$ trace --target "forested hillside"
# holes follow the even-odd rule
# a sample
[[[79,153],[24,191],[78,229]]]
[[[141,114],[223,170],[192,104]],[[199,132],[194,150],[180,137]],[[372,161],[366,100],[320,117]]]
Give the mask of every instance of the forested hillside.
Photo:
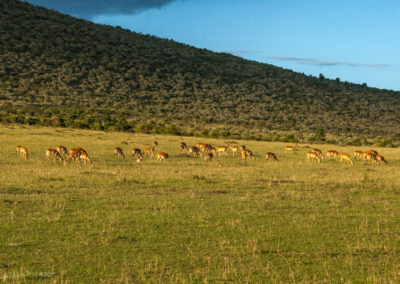
[[[341,137],[350,135],[362,141],[369,137],[400,138],[400,92],[378,89],[351,83],[312,77],[266,64],[246,60],[224,53],[217,53],[184,45],[173,41],[136,33],[117,27],[99,25],[15,0],[0,0],[0,120],[6,123],[17,123],[114,130],[231,137],[238,138],[271,139],[283,130],[293,134],[290,139],[323,139],[326,133]]]

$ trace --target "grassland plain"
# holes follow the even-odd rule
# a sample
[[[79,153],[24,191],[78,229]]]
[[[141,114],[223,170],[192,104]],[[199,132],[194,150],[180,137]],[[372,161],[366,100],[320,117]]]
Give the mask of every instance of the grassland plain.
[[[399,220],[400,196],[400,150],[392,148],[377,148],[388,160],[388,165],[365,165],[359,160],[354,167],[325,160],[319,165],[305,161],[305,153],[312,147],[318,147],[325,152],[330,149],[351,153],[358,148],[329,145],[299,145],[299,149],[293,153],[284,153],[285,144],[249,141],[237,141],[253,151],[258,158],[243,165],[239,157],[228,156],[218,157],[208,166],[202,160],[179,153],[179,143],[183,141],[190,145],[200,142],[222,145],[230,141],[197,138],[89,131],[69,129],[37,128],[2,125],[0,131],[0,279],[13,282],[29,282],[33,280],[76,282],[279,282],[400,282],[400,224]],[[80,146],[86,149],[94,161],[89,167],[44,160],[45,149],[62,144],[68,147]],[[170,159],[162,164],[148,157],[139,165],[129,154],[132,148],[150,146],[154,140],[158,141],[160,150],[170,154]],[[18,160],[14,152],[17,145],[27,146],[31,156],[28,161]],[[118,146],[122,148],[127,156],[126,160],[117,160],[113,155],[113,149]],[[263,156],[266,151],[276,152],[279,162],[266,162]]]

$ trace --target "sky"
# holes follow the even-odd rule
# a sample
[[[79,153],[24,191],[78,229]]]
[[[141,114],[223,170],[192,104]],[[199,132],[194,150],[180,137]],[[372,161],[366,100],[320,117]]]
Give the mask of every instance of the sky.
[[[322,73],[326,78],[337,79],[385,89],[400,90],[400,1],[393,0],[257,0],[69,0],[27,0],[29,2],[98,23],[121,27],[145,34],[149,34],[217,52],[225,52],[248,59],[275,65],[308,75],[318,76]]]

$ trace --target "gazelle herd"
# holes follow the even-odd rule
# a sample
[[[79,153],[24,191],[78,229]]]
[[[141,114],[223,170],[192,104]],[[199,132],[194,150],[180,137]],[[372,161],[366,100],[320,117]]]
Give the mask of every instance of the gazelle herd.
[[[230,144],[215,147],[210,144],[204,143],[198,143],[194,146],[188,146],[185,142],[181,142],[179,149],[181,153],[186,152],[191,156],[203,158],[206,163],[210,163],[218,153],[218,157],[228,155],[228,148],[233,156],[236,156],[240,150],[242,161],[245,164],[249,158],[255,159],[254,153],[243,145],[239,146]],[[335,150],[328,150],[325,155],[320,149],[315,148],[306,153],[306,161],[311,162],[316,161],[319,165],[324,159],[333,160],[339,159],[339,163],[347,163],[354,166],[354,161],[361,160],[365,163],[388,164],[384,157],[374,150],[362,151],[356,150],[352,159],[348,153],[340,153]],[[45,153],[45,158],[48,160],[53,159],[61,161],[65,164],[70,161],[81,162],[91,164],[92,161],[86,150],[80,147],[76,147],[72,148],[68,151],[66,147],[57,145],[56,149],[48,148]],[[153,145],[142,150],[138,148],[132,149],[132,156],[137,159],[136,162],[142,162],[144,156],[148,155],[152,158],[155,154],[159,142],[154,141]],[[16,149],[17,157],[20,158],[28,159],[28,151],[26,147],[17,145]],[[156,153],[156,162],[165,161],[170,157],[168,153],[162,152]],[[115,147],[113,152],[115,157],[125,159],[124,151],[119,147]],[[276,154],[271,152],[265,152],[265,160],[279,161]],[[285,146],[285,152],[292,152],[297,151],[297,145],[293,146]]]

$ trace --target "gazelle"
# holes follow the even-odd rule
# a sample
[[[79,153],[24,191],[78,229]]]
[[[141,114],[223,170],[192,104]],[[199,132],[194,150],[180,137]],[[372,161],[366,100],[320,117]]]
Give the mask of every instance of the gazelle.
[[[364,163],[368,162],[371,163],[372,161],[376,161],[377,159],[375,154],[371,152],[367,152],[369,151],[363,153],[363,157],[365,162]]]
[[[54,149],[50,149],[50,148],[46,150],[46,154],[45,156],[48,161],[50,157],[54,157],[55,159],[58,158],[61,162],[62,160],[63,159],[58,150]]]
[[[315,147],[312,151],[317,154],[320,158],[322,160],[323,159],[323,155],[321,150],[316,148]]]
[[[372,153],[376,155],[378,155],[378,152],[375,150],[369,150],[366,152]]]
[[[92,164],[92,162],[86,151],[83,152],[82,151],[79,157],[80,160],[84,161],[85,165],[87,161],[90,164]]]
[[[228,146],[217,146],[216,151],[217,151],[219,156],[221,156],[221,152],[222,153],[225,155],[227,155],[226,149],[227,151]]]
[[[149,154],[151,154],[151,157],[155,156],[154,155],[154,147],[149,147],[147,148],[146,148],[142,150],[142,154],[143,156]]]
[[[28,159],[28,151],[26,147],[22,146],[18,146],[17,145],[16,150],[17,157],[23,157],[24,159]]]
[[[275,154],[271,152],[267,152],[265,155],[265,159],[267,160],[271,159],[277,161],[278,161],[278,160]]]
[[[238,146],[234,146],[230,145],[229,147],[232,152],[232,155],[236,155],[238,152],[239,147]]]
[[[354,160],[363,159],[363,153],[365,152],[357,150],[355,151],[354,152]]]
[[[86,164],[86,160],[90,164],[92,163],[90,158],[87,153],[86,150],[80,147],[73,147],[75,148],[71,148],[69,151],[68,157],[65,162],[69,161],[73,159],[76,161],[78,161],[83,160]]]
[[[285,151],[294,151],[296,149],[297,145],[293,146],[285,146]]]
[[[158,154],[157,152],[156,158],[156,162],[163,160],[164,160],[164,163],[166,159],[170,157],[169,156],[168,154],[163,152],[159,152]]]
[[[247,153],[245,149],[242,149],[241,152],[242,161],[245,165],[247,158]]]
[[[136,155],[140,155],[141,157],[142,153],[141,150],[137,148],[135,148],[132,150],[132,154],[133,156]]]
[[[334,160],[339,156],[339,153],[337,151],[333,150],[328,150],[326,154],[327,157],[330,161],[332,157]]]
[[[188,151],[189,149],[189,154],[194,154],[192,155],[198,156],[200,152],[199,148],[195,146],[189,146]]]
[[[255,156],[251,150],[247,149],[243,149],[242,152],[244,151],[245,152],[247,157],[252,157],[250,158],[255,159]]]
[[[158,142],[156,141],[153,142],[153,147],[156,148],[158,147]]]
[[[198,148],[201,150],[207,146],[209,144],[203,143],[197,143],[196,146]]]
[[[307,152],[307,159],[306,157],[307,161],[311,161],[315,160],[319,163],[321,162],[321,158],[320,157],[317,153],[313,152]]]
[[[56,150],[58,151],[60,155],[68,155],[68,153],[67,148],[61,145],[59,146],[57,146]]]
[[[386,164],[387,164],[387,162],[383,156],[379,154],[378,154],[375,156],[377,163],[381,163],[382,162]]]
[[[346,161],[350,163],[353,167],[354,165],[354,163],[349,154],[345,153],[340,153],[339,158],[340,156],[340,158],[339,162],[341,163]]]
[[[117,147],[115,148],[114,149],[114,155],[118,158],[120,156],[121,156],[123,160],[125,157],[122,149],[118,147]]]
[[[206,144],[202,149],[203,151],[201,152],[208,153],[212,153],[216,154],[216,149],[212,146],[208,144]]]
[[[210,163],[213,157],[214,157],[213,153],[207,153],[204,155],[204,159],[206,163]]]
[[[180,144],[180,148],[181,154],[184,150],[188,149],[188,147],[186,143],[182,142]]]

